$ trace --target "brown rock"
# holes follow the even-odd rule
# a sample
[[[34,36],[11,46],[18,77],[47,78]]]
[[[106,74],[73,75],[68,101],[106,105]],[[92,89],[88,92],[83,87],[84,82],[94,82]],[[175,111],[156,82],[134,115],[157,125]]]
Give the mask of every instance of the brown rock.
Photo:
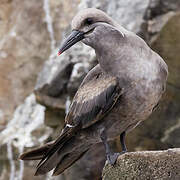
[[[2,27],[1,25],[0,36],[1,37],[0,44],[0,85],[1,83],[0,92],[0,109],[3,111],[4,115],[1,122],[3,126],[6,120],[12,117],[12,113],[15,107],[21,103],[27,95],[29,95],[32,91],[36,81],[37,75],[41,68],[45,58],[49,55],[50,51],[50,46],[49,48],[50,40],[48,36],[47,37],[48,32],[47,31],[46,24],[43,20],[44,16],[43,4],[42,1],[22,1],[17,0],[13,1],[6,1],[0,5],[1,11],[0,16]]]
[[[0,125],[3,126],[6,124],[7,120],[12,118],[13,111],[24,99],[28,95],[33,91],[36,82],[37,76],[41,69],[44,63],[48,58],[51,52],[52,43],[52,39],[48,30],[46,18],[47,12],[45,14],[44,1],[26,1],[14,0],[16,1],[8,0],[1,0],[0,3],[0,50],[0,104],[1,120]],[[52,22],[54,34],[54,39],[55,43],[59,41],[62,36],[62,32],[67,28],[72,17],[76,12],[78,3],[71,0],[65,1],[57,1],[53,0],[49,2],[50,14],[52,17]]]
[[[115,165],[113,166],[106,164],[103,171],[103,180],[133,180],[131,179],[138,180],[171,180],[179,180],[180,178],[180,149],[168,149],[170,150],[162,151],[147,151],[141,152],[127,153],[123,155],[119,156],[119,157]]]
[[[54,35],[57,42],[59,42],[60,41],[62,36],[62,32],[70,26],[69,21],[70,23],[72,19],[75,14],[76,14],[78,5],[80,1],[80,0],[75,1],[73,0],[60,1],[54,0],[49,0],[50,11],[50,15],[51,15],[54,32]],[[58,45],[60,44],[55,44]]]

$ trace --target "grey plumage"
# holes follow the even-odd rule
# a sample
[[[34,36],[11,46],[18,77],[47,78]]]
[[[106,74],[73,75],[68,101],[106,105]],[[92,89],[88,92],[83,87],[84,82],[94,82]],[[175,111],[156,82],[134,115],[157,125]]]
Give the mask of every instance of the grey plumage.
[[[48,145],[23,154],[20,158],[24,160],[41,159],[35,175],[44,174],[55,168],[54,175],[60,174],[83,155],[91,146],[102,141],[105,145],[106,149],[107,157],[110,163],[114,163],[117,157],[109,151],[106,140],[113,138],[121,134],[121,142],[125,152],[126,150],[124,140],[125,133],[137,126],[140,122],[144,120],[149,116],[161,97],[164,91],[168,73],[167,66],[161,57],[149,48],[147,44],[139,37],[133,33],[126,30],[102,11],[90,8],[80,11],[74,18],[72,22],[72,33],[63,44],[60,50],[59,55],[80,40],[84,43],[94,48],[96,53],[99,64],[92,69],[87,75],[80,86],[74,98],[68,114],[65,119],[65,127],[56,141]]]

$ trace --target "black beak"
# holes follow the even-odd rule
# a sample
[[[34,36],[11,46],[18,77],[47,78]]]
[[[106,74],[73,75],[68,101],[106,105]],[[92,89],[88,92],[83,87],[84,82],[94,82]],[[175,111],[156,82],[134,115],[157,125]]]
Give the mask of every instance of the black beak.
[[[73,30],[71,33],[65,40],[62,44],[61,47],[58,52],[58,55],[60,55],[65,51],[75,44],[76,43],[83,39],[84,37],[84,32],[79,31],[77,30]]]

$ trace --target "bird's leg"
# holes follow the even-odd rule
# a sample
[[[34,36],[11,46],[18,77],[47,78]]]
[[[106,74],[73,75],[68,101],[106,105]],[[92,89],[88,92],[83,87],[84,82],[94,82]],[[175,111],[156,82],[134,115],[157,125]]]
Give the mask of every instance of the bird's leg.
[[[100,135],[100,137],[104,145],[106,154],[107,160],[109,164],[114,165],[117,159],[120,154],[121,153],[115,153],[111,151],[109,145],[107,141],[107,137],[105,132],[104,129]]]
[[[125,138],[126,132],[124,131],[125,132],[121,133],[120,137],[120,141],[122,149],[122,153],[126,153],[127,151],[126,145],[125,142]]]
[[[106,157],[107,155],[107,160],[109,164],[114,165],[119,155],[121,155],[127,152],[127,149],[125,143],[125,134],[126,136],[125,130],[122,134],[121,132],[120,139],[122,150],[122,152],[118,153],[116,153],[112,152],[109,145],[107,141],[107,136],[104,130],[101,133],[100,137],[105,147]]]

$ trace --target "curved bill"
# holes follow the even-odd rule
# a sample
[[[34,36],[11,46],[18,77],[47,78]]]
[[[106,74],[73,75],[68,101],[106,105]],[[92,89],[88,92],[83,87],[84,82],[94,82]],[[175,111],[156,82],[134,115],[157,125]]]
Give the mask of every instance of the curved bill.
[[[73,30],[71,33],[65,40],[62,44],[58,52],[58,55],[60,55],[65,51],[75,44],[76,43],[84,38],[84,33],[82,32],[77,30]]]

